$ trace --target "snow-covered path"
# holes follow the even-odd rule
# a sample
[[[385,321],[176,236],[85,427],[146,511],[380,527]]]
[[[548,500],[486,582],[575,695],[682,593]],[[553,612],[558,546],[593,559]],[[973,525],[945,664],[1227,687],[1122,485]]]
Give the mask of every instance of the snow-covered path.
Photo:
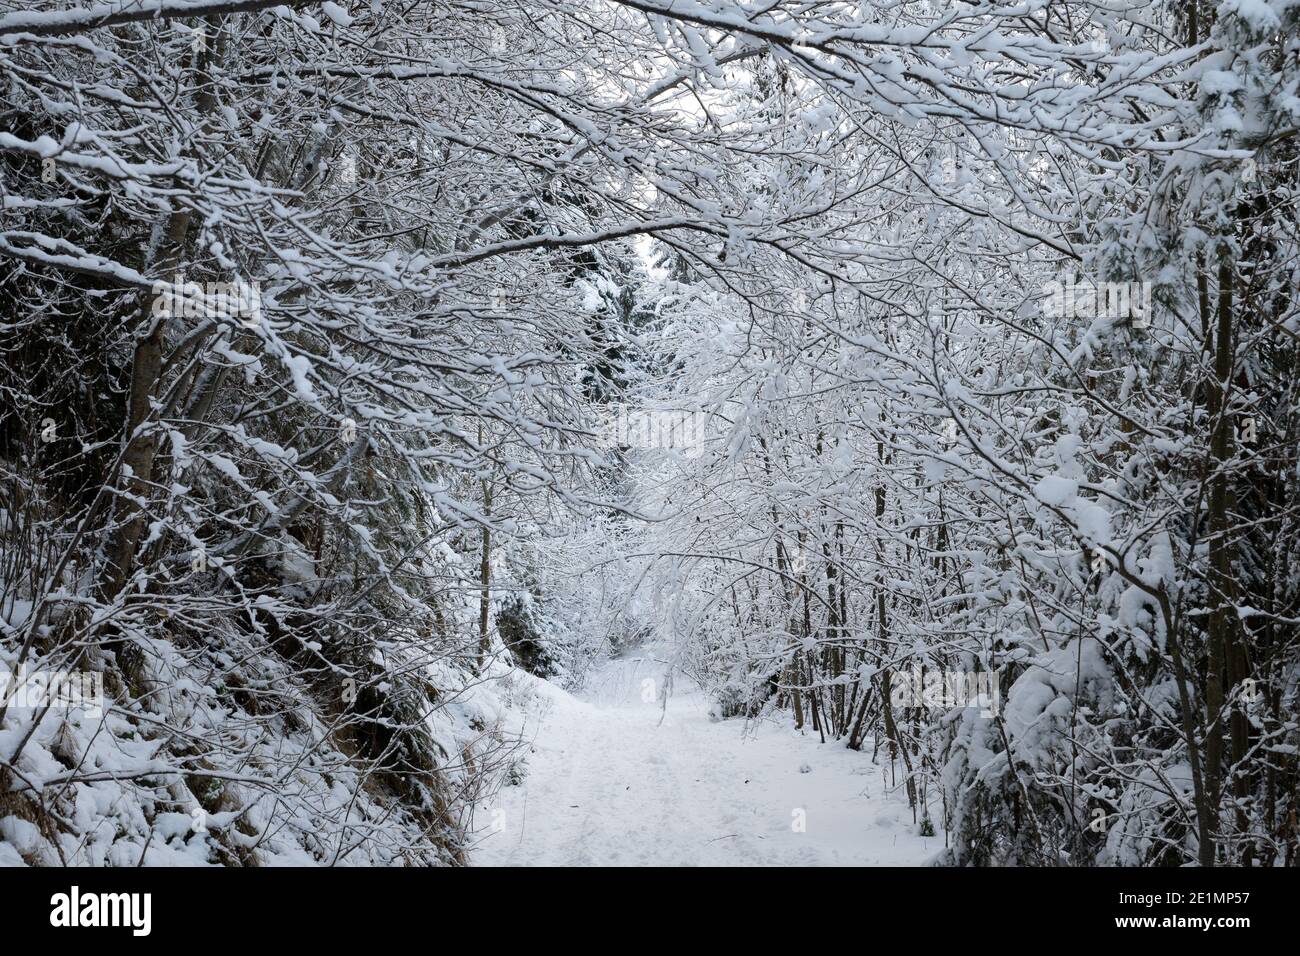
[[[943,848],[942,837],[919,837],[904,798],[888,793],[881,768],[872,765],[869,754],[849,751],[841,744],[820,745],[815,734],[801,736],[785,725],[763,725],[746,737],[744,720],[709,721],[706,697],[678,676],[664,713],[661,708],[664,664],[647,655],[614,661],[595,672],[580,700],[542,681],[536,682],[540,714],[532,720],[536,739],[521,785],[504,787],[496,801],[478,809],[474,863],[484,865],[918,865]],[[661,701],[646,702],[652,691]]]

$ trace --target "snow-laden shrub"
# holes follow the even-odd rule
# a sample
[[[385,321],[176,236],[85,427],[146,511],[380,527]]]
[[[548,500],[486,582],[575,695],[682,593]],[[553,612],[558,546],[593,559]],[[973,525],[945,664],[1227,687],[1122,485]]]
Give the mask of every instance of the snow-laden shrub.
[[[524,596],[514,595],[503,603],[496,615],[496,625],[502,641],[518,665],[528,672],[540,677],[549,677],[555,674],[556,670],[551,651],[545,643],[545,638],[538,628],[532,612],[532,602]]]

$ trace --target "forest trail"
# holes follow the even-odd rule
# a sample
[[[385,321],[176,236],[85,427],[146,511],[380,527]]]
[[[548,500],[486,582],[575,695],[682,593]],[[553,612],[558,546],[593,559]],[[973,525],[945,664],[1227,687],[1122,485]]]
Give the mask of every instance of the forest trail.
[[[541,707],[530,723],[536,736],[521,785],[503,787],[496,799],[478,809],[472,862],[481,865],[917,865],[943,850],[943,837],[920,837],[903,795],[889,792],[881,767],[872,764],[869,752],[855,753],[840,743],[819,744],[815,731],[801,736],[785,723],[752,724],[747,735],[744,720],[711,721],[706,696],[677,673],[666,707],[661,703],[666,663],[645,652],[614,661],[596,670],[579,698],[542,681],[536,682]],[[646,702],[651,685],[660,699]]]

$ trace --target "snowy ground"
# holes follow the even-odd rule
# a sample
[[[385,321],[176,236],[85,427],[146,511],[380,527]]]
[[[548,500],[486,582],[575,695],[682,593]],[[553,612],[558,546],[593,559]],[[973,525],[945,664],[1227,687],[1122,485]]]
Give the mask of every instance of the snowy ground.
[[[476,819],[478,845],[470,858],[479,865],[912,865],[924,863],[943,848],[943,837],[919,837],[903,795],[891,793],[868,752],[856,753],[839,744],[820,745],[816,733],[800,735],[785,724],[751,725],[747,736],[744,720],[709,721],[707,698],[678,675],[666,708],[643,699],[652,688],[662,699],[664,664],[647,655],[617,660],[597,670],[579,699],[539,680],[532,729],[536,736],[522,785],[504,787],[497,800],[479,809]]]

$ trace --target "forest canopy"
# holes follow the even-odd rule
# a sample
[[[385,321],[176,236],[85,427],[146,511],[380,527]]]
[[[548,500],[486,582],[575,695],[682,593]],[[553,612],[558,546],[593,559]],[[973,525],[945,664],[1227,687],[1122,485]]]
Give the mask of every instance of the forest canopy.
[[[121,0],[89,5],[0,0],[0,668],[12,688],[33,672],[95,676],[104,696],[99,711],[0,699],[0,865],[470,863],[473,810],[518,773],[527,743],[508,726],[521,669],[575,687],[592,661],[652,638],[671,648],[672,668],[708,691],[720,719],[777,720],[887,763],[919,826],[943,830],[947,865],[1294,865],[1300,861],[1300,404],[1297,234],[1300,6],[1295,0],[870,0],[805,4],[782,0]]]

